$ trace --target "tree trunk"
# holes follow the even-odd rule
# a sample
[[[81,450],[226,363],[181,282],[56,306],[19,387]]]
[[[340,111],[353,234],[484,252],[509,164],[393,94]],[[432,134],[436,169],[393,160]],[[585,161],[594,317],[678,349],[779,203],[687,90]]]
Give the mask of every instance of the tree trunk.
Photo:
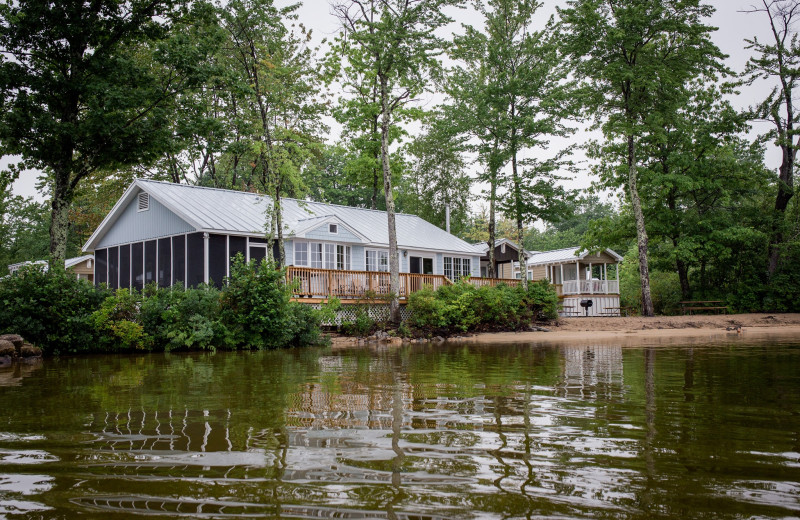
[[[488,246],[488,257],[487,278],[496,278],[495,252],[496,230],[496,206],[497,190],[498,164],[497,157],[498,141],[496,138],[488,162],[488,167],[490,171],[490,200],[488,233],[489,231]]]
[[[50,261],[49,265],[51,269],[64,269],[64,262],[66,258],[66,251],[69,228],[69,211],[71,203],[72,195],[69,185],[69,171],[64,167],[63,169],[59,168],[54,170],[55,177],[53,195],[51,203],[50,248]]]
[[[400,320],[399,297],[399,264],[394,201],[392,187],[392,181],[389,160],[388,139],[390,120],[390,111],[389,107],[387,77],[381,76],[380,81],[381,109],[382,113],[381,126],[381,156],[388,227],[389,242],[390,298],[390,320],[397,324]]]
[[[784,241],[783,229],[786,208],[794,193],[793,186],[793,169],[797,148],[791,141],[793,136],[788,133],[792,128],[792,120],[787,120],[787,129],[786,144],[781,145],[782,153],[782,163],[779,169],[778,193],[776,199],[772,225],[772,234],[769,247],[768,274],[772,276],[779,265],[781,253],[781,246]]]
[[[679,279],[681,290],[682,300],[691,300],[691,291],[689,282],[688,271],[688,267],[685,262],[679,259],[676,259],[676,267]]]
[[[628,154],[628,181],[631,200],[634,212],[634,216],[636,224],[640,274],[641,284],[642,308],[642,315],[650,317],[654,315],[654,311],[651,297],[648,260],[648,239],[645,226],[644,218],[637,186],[637,171],[636,164],[634,136],[631,134],[627,136]]]
[[[377,199],[378,189],[379,169],[377,164],[373,165],[373,181],[371,203],[371,209],[377,209]],[[373,137],[378,133],[378,115],[374,116],[372,121],[373,125]],[[376,163],[380,160],[381,159],[382,145],[375,151],[374,158]]]
[[[527,276],[527,272],[523,242],[523,231],[522,206],[520,180],[518,174],[518,170],[516,144],[512,144],[512,173],[514,188],[514,192],[516,211],[517,240],[518,252],[518,259],[522,286],[526,291],[528,287]],[[512,134],[512,139],[515,139],[516,129]]]

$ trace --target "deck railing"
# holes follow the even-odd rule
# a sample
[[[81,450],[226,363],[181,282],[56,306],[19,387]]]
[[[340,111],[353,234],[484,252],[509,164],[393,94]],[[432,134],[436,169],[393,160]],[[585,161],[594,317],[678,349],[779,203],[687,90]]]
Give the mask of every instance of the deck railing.
[[[565,280],[563,283],[563,294],[567,295],[574,294],[619,294],[619,280]]]
[[[476,287],[489,286],[493,287],[503,283],[510,286],[515,286],[520,284],[521,280],[517,279],[489,278],[474,277],[469,278],[469,283]]]
[[[289,282],[297,281],[298,286],[293,293],[298,296],[319,297],[333,296],[345,299],[359,299],[371,294],[380,297],[389,295],[390,274],[386,272],[352,271],[324,269],[289,266],[287,270],[287,278]],[[410,293],[418,291],[427,285],[435,290],[444,285],[450,285],[452,282],[442,275],[399,273],[399,283],[398,296],[405,299]]]

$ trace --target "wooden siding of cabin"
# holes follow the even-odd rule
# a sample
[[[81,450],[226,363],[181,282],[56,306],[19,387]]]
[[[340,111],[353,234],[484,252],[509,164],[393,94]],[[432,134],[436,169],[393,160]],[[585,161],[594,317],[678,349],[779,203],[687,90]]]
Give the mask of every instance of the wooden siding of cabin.
[[[138,211],[138,196],[134,196],[117,220],[110,228],[97,245],[97,249],[103,249],[108,247],[186,233],[194,231],[193,227],[172,212],[153,198],[149,197],[149,209],[145,211]]]
[[[533,266],[531,270],[532,274],[532,280],[537,281],[535,280],[540,280],[546,278],[546,267],[542,265],[543,266]]]

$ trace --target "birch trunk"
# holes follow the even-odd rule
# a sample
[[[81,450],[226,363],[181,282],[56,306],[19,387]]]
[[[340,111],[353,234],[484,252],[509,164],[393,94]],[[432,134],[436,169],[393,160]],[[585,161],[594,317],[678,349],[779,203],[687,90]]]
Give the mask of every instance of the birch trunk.
[[[392,187],[392,182],[389,161],[388,139],[390,120],[390,111],[388,99],[388,86],[386,77],[382,76],[380,80],[381,96],[381,156],[388,227],[389,245],[390,295],[390,320],[396,323],[400,322],[399,295],[399,264],[397,240],[395,210]]]
[[[636,165],[634,135],[630,134],[627,136],[628,156],[628,182],[630,195],[636,224],[641,286],[642,306],[642,315],[650,317],[654,315],[650,287],[648,257],[648,239],[645,227],[644,218],[637,186],[637,170]]]

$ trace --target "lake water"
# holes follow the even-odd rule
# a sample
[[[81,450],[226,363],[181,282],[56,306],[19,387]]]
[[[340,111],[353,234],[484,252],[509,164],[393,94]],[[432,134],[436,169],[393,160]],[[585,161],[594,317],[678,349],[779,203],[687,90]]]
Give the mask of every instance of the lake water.
[[[142,515],[158,518],[337,518],[341,519],[576,518],[796,518],[800,516],[800,343],[774,341],[754,344],[740,338],[726,345],[681,347],[416,345],[407,347],[336,351],[317,349],[271,352],[88,357],[46,360],[42,365],[0,370],[0,518],[127,518]]]

